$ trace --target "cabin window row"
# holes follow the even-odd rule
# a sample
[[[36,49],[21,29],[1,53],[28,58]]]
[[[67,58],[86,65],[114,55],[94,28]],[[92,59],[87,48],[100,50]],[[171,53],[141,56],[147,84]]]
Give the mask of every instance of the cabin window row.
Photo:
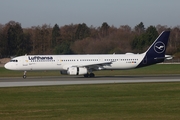
[[[137,61],[139,59],[106,59],[103,61]]]
[[[31,62],[55,62],[55,60],[31,60]]]
[[[72,59],[69,59],[65,60],[60,60],[65,62],[74,61],[98,61],[98,59],[82,59],[78,60]]]

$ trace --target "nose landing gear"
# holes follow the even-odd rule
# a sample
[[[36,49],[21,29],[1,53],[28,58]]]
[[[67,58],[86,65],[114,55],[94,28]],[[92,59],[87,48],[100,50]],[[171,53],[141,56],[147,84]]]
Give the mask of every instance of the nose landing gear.
[[[24,73],[23,78],[26,79],[26,72],[28,71],[24,71]]]

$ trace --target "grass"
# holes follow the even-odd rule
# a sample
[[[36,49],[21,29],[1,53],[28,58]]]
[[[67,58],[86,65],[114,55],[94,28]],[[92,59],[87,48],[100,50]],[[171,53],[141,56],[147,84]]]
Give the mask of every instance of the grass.
[[[102,120],[114,119],[117,120],[127,119],[140,120],[150,120],[154,119],[163,120],[169,119],[168,120],[180,119],[180,87],[180,83],[138,83],[134,84],[116,84],[94,85],[81,85],[59,86],[33,87],[26,87],[4,88],[0,88],[0,118],[9,120],[14,119],[41,119],[45,120],[48,119],[52,119],[83,120],[95,120],[93,119]]]
[[[96,76],[107,75],[105,76],[120,75],[149,75],[166,74],[180,74],[180,64],[156,64],[158,65],[154,65],[142,68],[135,69],[129,70],[112,70],[114,71],[109,70],[95,71]],[[60,76],[60,72],[58,71],[28,71],[27,74],[27,76]],[[1,67],[0,68],[0,77],[21,77],[23,75],[23,71],[14,71],[6,70],[5,68]]]
[[[117,120],[129,119],[138,120],[150,120],[154,119],[163,120],[169,120],[180,119],[180,86],[180,82],[175,82],[173,83],[143,83],[113,84],[91,85],[79,85],[57,86],[31,87],[20,87],[4,88],[0,88],[0,117],[2,120],[7,119],[5,120],[24,119],[28,120],[35,119],[40,119],[47,120],[51,119],[84,120],[95,120],[93,119],[102,120],[114,119]],[[99,75],[109,76],[116,75],[145,75],[168,74],[180,74],[180,65],[173,65],[159,64],[143,68],[130,70],[98,71],[94,74]],[[30,76],[60,76],[59,71],[38,71],[34,72],[28,72],[27,75]],[[4,68],[0,68],[0,77],[7,77],[22,76],[23,72],[5,70]]]

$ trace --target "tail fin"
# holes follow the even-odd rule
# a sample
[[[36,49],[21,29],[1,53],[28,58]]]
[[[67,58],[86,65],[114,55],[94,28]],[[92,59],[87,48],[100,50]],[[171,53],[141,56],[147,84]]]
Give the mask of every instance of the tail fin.
[[[149,48],[146,52],[147,57],[148,56],[155,57],[164,57],[165,55],[165,53],[169,37],[170,33],[170,31],[163,31],[154,42]]]
[[[145,54],[143,61],[137,66],[140,67],[141,67],[154,64],[158,63],[163,62],[166,57],[165,58],[165,53],[169,37],[170,33],[170,31],[163,31],[153,43],[144,54]]]

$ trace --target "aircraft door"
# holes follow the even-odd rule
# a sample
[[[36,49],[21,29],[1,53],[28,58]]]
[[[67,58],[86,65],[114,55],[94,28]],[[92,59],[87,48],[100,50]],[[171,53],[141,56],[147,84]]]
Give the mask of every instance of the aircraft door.
[[[24,67],[27,66],[28,66],[28,60],[26,55],[24,58],[23,56],[23,61],[22,62]]]
[[[62,62],[62,58],[61,60],[60,56],[57,60],[57,65],[60,66],[61,66]]]
[[[23,62],[22,60],[23,66],[22,64],[23,69],[30,70],[32,70],[32,63],[30,63],[27,56],[23,57]]]

